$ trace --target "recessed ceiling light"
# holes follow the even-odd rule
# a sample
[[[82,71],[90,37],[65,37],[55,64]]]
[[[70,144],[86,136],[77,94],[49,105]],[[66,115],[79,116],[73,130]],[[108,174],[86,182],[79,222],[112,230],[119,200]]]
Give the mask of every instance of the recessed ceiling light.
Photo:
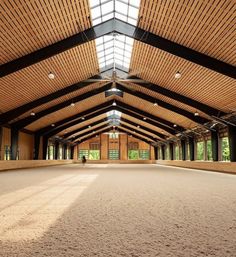
[[[32,111],[30,114],[31,116],[35,116],[35,112]]]
[[[91,128],[91,125],[89,125],[88,128]]]
[[[115,101],[111,104],[114,106],[116,106],[117,105]]]
[[[175,75],[175,78],[178,79],[181,77],[181,74],[178,70]]]
[[[91,132],[94,133],[95,133],[95,131]]]
[[[85,120],[85,117],[80,118],[83,120]]]
[[[54,122],[53,124],[51,124],[52,127],[56,127],[55,126]]]
[[[72,102],[70,105],[73,107],[75,106],[75,103]]]
[[[177,127],[176,123],[175,125],[174,123],[173,127]]]
[[[157,106],[158,106],[158,103],[156,102],[152,105]]]
[[[54,79],[55,78],[55,74],[51,72],[48,74],[48,78],[50,79]]]
[[[139,124],[138,126],[137,124],[137,128],[140,128]]]
[[[199,113],[196,111],[194,114],[194,116],[199,116]]]
[[[143,116],[143,120],[146,120],[148,118],[144,117]]]

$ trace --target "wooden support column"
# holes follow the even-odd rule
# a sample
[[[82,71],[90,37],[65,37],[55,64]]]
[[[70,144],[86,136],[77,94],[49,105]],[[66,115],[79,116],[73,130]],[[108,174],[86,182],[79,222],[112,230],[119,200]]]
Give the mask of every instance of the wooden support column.
[[[163,160],[165,160],[165,145],[161,145],[162,157]]]
[[[173,143],[169,143],[170,159],[170,160],[174,160],[174,144]]]
[[[17,160],[18,150],[18,142],[19,134],[19,130],[17,129],[12,128],[11,131],[11,160]]]
[[[229,125],[228,128],[228,136],[229,140],[230,156],[230,161],[232,162],[236,162],[236,126]]]
[[[158,146],[154,146],[154,152],[155,160],[158,160]]]
[[[1,126],[0,129],[0,160],[3,160],[4,158],[4,149],[2,148],[3,136],[3,130]]]
[[[72,159],[73,161],[74,157],[74,146],[70,146],[70,159]]]
[[[65,159],[63,160],[67,159],[66,153],[67,151],[66,152],[67,146],[67,144],[63,144],[62,147],[62,159]]]
[[[194,142],[194,138],[189,138],[189,149],[190,157],[190,161],[194,161],[195,159],[195,149]]]
[[[43,136],[43,160],[46,160],[47,158],[48,143],[48,138],[45,136]]]
[[[182,155],[182,160],[185,161],[186,159],[186,141],[183,139],[181,139],[181,143]]]
[[[40,135],[36,133],[34,136],[34,160],[38,160],[39,159],[39,155],[40,141]]]
[[[59,158],[59,143],[57,140],[55,143],[55,160],[58,160]]]
[[[218,161],[219,159],[219,139],[218,132],[216,131],[211,131],[211,139],[212,155],[213,161]]]

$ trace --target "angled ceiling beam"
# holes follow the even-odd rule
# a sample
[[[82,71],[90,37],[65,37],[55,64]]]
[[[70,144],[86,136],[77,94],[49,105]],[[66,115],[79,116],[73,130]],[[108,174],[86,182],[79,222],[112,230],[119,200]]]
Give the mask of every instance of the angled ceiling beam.
[[[94,110],[94,108],[91,108],[85,111],[80,113],[75,119],[71,118],[72,120],[68,122],[64,123],[63,124],[60,120],[57,124],[62,124],[54,127],[47,127],[37,132],[42,135],[46,135],[49,137],[51,137],[68,128],[79,124],[98,116],[103,114],[106,112],[111,110],[111,106],[106,103],[106,106],[102,108],[97,108],[97,110]],[[84,119],[81,119],[85,117],[85,121]]]
[[[158,117],[146,112],[141,110],[137,108],[122,102],[116,100],[117,106],[114,106],[120,109],[118,110],[122,112],[124,112],[121,110],[124,110],[129,113],[130,116],[135,116],[133,117],[137,116],[133,114],[138,114],[138,119],[140,119],[140,115],[142,119],[145,118],[148,120],[149,124],[152,119],[155,123],[155,126],[167,131],[171,134],[174,135],[174,134],[185,130],[183,127],[179,126],[178,125],[178,129],[173,128],[173,123],[166,120]]]
[[[87,118],[87,115],[95,113],[100,113],[96,115],[99,115],[105,113],[102,111],[104,108],[108,108],[108,106],[111,106],[114,101],[115,100],[111,100],[104,103],[98,105],[94,107],[88,109],[84,111],[77,114],[73,115],[61,120],[54,123],[54,127],[53,127],[50,125],[42,128],[36,131],[37,134],[41,135],[45,135],[48,133],[50,133],[56,131],[59,129],[61,129],[61,127],[71,122],[77,122],[77,124],[81,122],[83,116]],[[55,132],[56,135],[59,132]],[[60,131],[62,130],[59,130]]]
[[[140,125],[136,123],[121,117],[120,119],[122,124],[122,122],[125,122],[127,124],[129,124],[137,128],[142,129],[151,133],[157,136],[162,139],[165,139],[165,136],[162,134],[149,128],[146,126]]]
[[[30,124],[47,115],[62,109],[69,106],[72,102],[75,103],[86,99],[87,98],[94,96],[103,92],[106,90],[110,89],[112,83],[110,83],[106,85],[95,89],[75,97],[53,106],[46,109],[38,113],[37,112],[35,116],[30,116],[15,122],[11,124],[11,127],[19,129],[23,128]]]
[[[118,131],[119,131],[132,135],[132,137],[133,137],[142,141],[147,142],[145,143],[150,144],[154,143],[154,144],[157,142],[154,142],[145,138],[141,137],[143,136],[136,135],[138,134],[131,131],[127,131],[125,128],[119,127],[118,126]]]
[[[129,131],[128,133],[136,134],[142,137],[148,138],[150,141],[154,141],[155,142],[159,141],[158,139],[154,138],[151,136],[135,128],[133,128],[129,126],[122,123],[116,127],[121,128],[123,128]]]
[[[94,126],[98,125],[105,122],[109,123],[108,122],[107,118],[102,118],[104,119],[100,119],[94,122],[92,122],[84,126],[70,132],[65,134],[63,137],[64,139],[68,139],[69,138],[75,134],[81,133],[85,130],[89,128],[92,128],[90,129],[94,128]]]
[[[2,77],[22,69],[53,56],[77,46],[95,39],[104,35],[116,32],[130,37],[134,39],[157,48],[179,57],[183,58],[189,61],[229,77],[236,78],[236,68],[231,65],[181,45],[149,32],[117,19],[111,19],[79,33],[46,47],[12,61],[0,66],[0,76]]]
[[[166,109],[179,114],[195,122],[196,123],[203,125],[205,123],[209,122],[209,120],[205,118],[198,116],[194,116],[194,113],[189,112],[176,106],[163,101],[157,98],[155,98],[139,91],[133,90],[130,89],[124,86],[119,83],[115,83],[117,84],[117,89],[121,90],[127,93],[136,97],[152,103],[156,103],[160,106]]]
[[[97,135],[91,134],[93,135],[88,135],[79,141],[75,141],[77,142],[73,145],[78,145],[90,139],[95,137]],[[97,129],[95,134],[99,134],[103,133],[108,132],[112,129],[111,128],[108,128],[104,129],[100,131],[97,131]]]
[[[72,141],[75,142],[79,139],[87,135],[90,135],[91,133],[96,134],[96,132],[102,130],[102,129],[110,127],[111,129],[111,125],[107,124],[103,124],[103,125],[96,127],[96,129],[94,129],[90,128],[88,131],[81,133],[81,134],[74,137],[73,137]]]
[[[160,94],[177,101],[183,103],[196,109],[210,116],[214,115],[215,116],[225,115],[226,113],[215,108],[198,101],[180,94],[173,91],[147,81],[147,84],[141,82],[143,81],[139,78],[134,76],[131,77],[131,79],[137,79],[136,84],[144,88]],[[140,80],[140,83],[137,81]]]
[[[85,80],[80,82],[79,82],[64,88],[45,96],[25,104],[9,111],[2,114],[0,114],[0,125],[3,125],[12,120],[27,112],[28,112],[37,107],[54,100],[65,95],[81,89],[94,83],[89,81]],[[88,79],[102,79],[101,76],[97,75],[90,78]]]

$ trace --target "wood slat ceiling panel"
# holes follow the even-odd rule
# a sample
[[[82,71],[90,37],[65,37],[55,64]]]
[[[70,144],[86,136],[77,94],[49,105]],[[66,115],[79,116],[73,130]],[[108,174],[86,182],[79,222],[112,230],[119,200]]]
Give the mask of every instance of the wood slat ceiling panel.
[[[75,142],[79,143],[80,140],[82,140],[88,136],[93,135],[93,133],[88,133],[88,135],[82,137],[75,141]],[[105,128],[99,130],[94,134],[94,138],[95,137],[101,133]],[[99,137],[98,138],[99,140]]]
[[[126,94],[124,94],[123,98],[119,100],[137,108],[153,115],[169,121],[173,123],[173,124],[177,124],[187,129],[187,128],[191,128],[196,126],[196,123],[181,115],[175,113],[171,111],[165,109],[159,106],[154,106],[153,104],[146,101],[138,98],[134,96]]]
[[[71,108],[71,106],[69,106],[58,111],[50,114],[32,123],[28,126],[26,127],[28,130],[35,131],[58,121],[62,120],[66,118],[80,113],[81,112],[96,106],[100,104],[110,100],[110,98],[105,98],[105,95],[106,94],[102,93],[95,96],[88,98],[83,101],[80,102],[80,104],[74,106],[74,108]]]
[[[80,46],[76,47],[62,53],[53,57],[14,73],[8,76],[1,78],[0,95],[4,96],[0,103],[0,112],[5,112],[44,96],[63,88],[86,79],[91,76],[97,74],[98,68],[98,62],[96,53],[95,42],[90,42]],[[51,80],[48,77],[48,73],[52,71],[56,75],[55,79]]]
[[[163,130],[159,128],[152,125],[147,122],[145,122],[142,120],[140,120],[130,116],[123,113],[122,112],[122,117],[126,119],[131,121],[132,122],[136,123],[141,126],[139,127],[142,128],[145,130],[145,127],[149,128],[153,130],[163,134],[163,135],[166,134],[166,133],[162,131]]]
[[[196,100],[203,103],[226,112],[230,112],[236,108],[236,81],[233,79],[200,66],[158,49],[136,41],[135,40],[134,44],[130,67],[131,73],[146,80]],[[180,79],[175,79],[174,76],[177,71],[181,72],[182,75]]]
[[[106,83],[94,83],[84,88],[74,92],[68,94],[62,97],[56,99],[40,106],[31,110],[33,111],[37,114],[39,112],[63,102],[85,93],[100,87],[104,85]],[[9,123],[12,123],[16,121],[29,116],[31,111],[20,116],[16,119],[13,120]],[[78,102],[74,104],[79,106],[80,102]],[[74,108],[76,107],[69,106],[68,107]],[[72,104],[72,101],[71,102]]]
[[[156,141],[154,139],[151,141],[151,139],[145,136],[141,135],[137,133],[134,134],[138,134],[136,135],[147,140],[152,142],[152,141]],[[132,129],[128,129],[121,126],[122,129],[126,131],[126,132],[131,134],[134,135],[132,132],[133,132]],[[118,132],[119,130],[119,125],[118,127]]]
[[[173,1],[169,0],[154,0],[146,1],[142,0],[141,2],[139,16],[140,18],[139,27],[149,31],[160,36],[218,59],[233,65],[236,65],[236,32],[235,28],[236,24],[236,2],[231,0],[177,0]]]
[[[194,108],[185,104],[184,104],[166,96],[160,94],[148,89],[144,88],[141,86],[136,84],[131,83],[127,84],[126,85],[127,87],[137,92],[143,93],[155,98],[156,98],[163,101],[173,105],[182,109],[190,112],[194,114],[194,113],[196,110],[196,108]],[[201,116],[202,117],[208,118],[208,114],[207,116],[206,114],[199,111],[198,112]],[[158,101],[157,102],[158,104]]]
[[[69,133],[70,132],[78,129],[82,127],[87,126],[91,123],[98,121],[96,120],[104,119],[106,118],[106,114],[102,114],[102,115],[97,116],[92,119],[83,121],[84,120],[80,120],[77,125],[75,125],[66,129],[67,130],[64,130],[57,134],[58,136],[62,136],[67,134],[65,132]]]
[[[68,37],[88,28],[91,26],[89,18],[90,12],[87,0],[72,0],[74,1],[62,0],[51,1],[45,0],[32,0],[28,1],[22,0],[0,0],[1,25],[0,36],[2,44],[0,59],[0,65],[30,53]]]
[[[92,134],[96,131],[91,130],[91,128],[89,128],[80,133],[75,134],[72,136],[78,136],[83,133],[88,132],[88,134]],[[102,122],[99,124],[94,126],[93,129],[96,130],[96,128],[106,124],[109,125],[108,121],[104,121],[106,122]]]
[[[127,126],[131,127],[130,130],[131,132],[133,128],[134,129],[141,132],[145,133],[151,137],[149,138],[153,138],[154,141],[156,137],[157,138],[158,137],[154,134],[149,132],[144,129],[140,128],[138,128],[130,124]],[[128,123],[121,121],[121,126],[122,128],[122,124],[127,125]]]

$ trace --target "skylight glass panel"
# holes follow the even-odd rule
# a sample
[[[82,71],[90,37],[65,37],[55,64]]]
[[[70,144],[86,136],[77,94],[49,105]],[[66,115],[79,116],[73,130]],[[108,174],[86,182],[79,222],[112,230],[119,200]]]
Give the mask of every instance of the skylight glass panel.
[[[133,39],[127,37],[123,35],[116,34],[112,35],[109,35],[96,39],[96,47],[98,56],[99,66],[101,68],[105,68],[113,63],[114,70],[117,63],[120,68],[124,67],[126,72],[129,67],[130,60],[131,56],[133,43]],[[139,10],[140,0],[90,0],[91,13],[92,21],[93,26],[114,18],[116,18],[136,26],[137,24]]]

